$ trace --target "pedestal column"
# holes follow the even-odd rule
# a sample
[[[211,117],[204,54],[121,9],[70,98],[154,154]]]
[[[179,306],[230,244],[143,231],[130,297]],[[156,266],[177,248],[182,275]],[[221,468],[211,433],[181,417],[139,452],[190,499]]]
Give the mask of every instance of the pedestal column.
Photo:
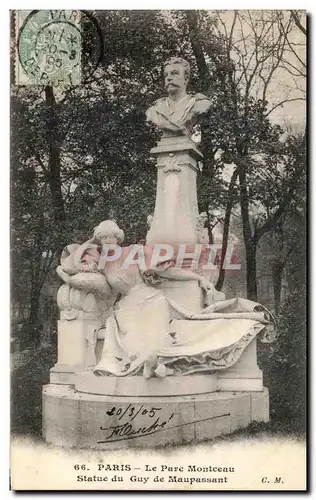
[[[152,224],[146,239],[147,244],[164,243],[175,245],[182,243],[187,244],[197,243],[197,217],[198,213],[197,200],[196,175],[198,170],[197,162],[203,158],[202,154],[187,136],[179,136],[181,137],[162,138],[156,147],[151,149],[151,154],[157,157],[157,189],[155,210]]]

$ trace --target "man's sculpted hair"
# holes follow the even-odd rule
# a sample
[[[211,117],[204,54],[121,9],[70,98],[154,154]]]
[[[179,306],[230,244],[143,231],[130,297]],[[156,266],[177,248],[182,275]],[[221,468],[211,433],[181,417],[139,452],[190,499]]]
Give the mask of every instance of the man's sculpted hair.
[[[188,62],[185,59],[177,57],[171,57],[171,58],[164,62],[164,68],[168,65],[175,64],[179,64],[183,66],[185,75],[189,81],[190,75],[190,66]]]

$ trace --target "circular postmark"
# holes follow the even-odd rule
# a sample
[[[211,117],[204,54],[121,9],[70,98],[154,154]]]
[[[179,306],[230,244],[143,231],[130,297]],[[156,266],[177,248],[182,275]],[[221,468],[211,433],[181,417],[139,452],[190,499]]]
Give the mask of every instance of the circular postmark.
[[[38,10],[33,12],[20,11],[17,25],[18,33],[17,47],[18,51],[18,62],[23,82],[28,84],[63,86],[79,85],[89,80],[101,61],[103,54],[103,42],[100,28],[95,18],[88,11],[60,10]]]

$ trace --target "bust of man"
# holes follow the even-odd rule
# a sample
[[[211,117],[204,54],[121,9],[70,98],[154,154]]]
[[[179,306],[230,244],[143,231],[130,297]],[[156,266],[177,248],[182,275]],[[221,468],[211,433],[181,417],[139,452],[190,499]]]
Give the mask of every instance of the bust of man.
[[[161,98],[154,102],[153,106],[146,111],[147,121],[154,123],[159,129],[163,130],[164,135],[189,135],[193,133],[193,128],[198,122],[199,115],[205,113],[209,110],[211,103],[209,98],[202,94],[188,94],[186,90],[190,75],[190,67],[188,62],[181,58],[173,57],[165,62],[164,67],[164,71],[165,87],[168,93],[168,97]]]

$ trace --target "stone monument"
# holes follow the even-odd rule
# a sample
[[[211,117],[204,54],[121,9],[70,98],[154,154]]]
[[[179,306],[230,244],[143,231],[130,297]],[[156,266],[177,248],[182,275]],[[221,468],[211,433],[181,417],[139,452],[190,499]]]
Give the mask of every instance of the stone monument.
[[[132,447],[149,447],[197,442],[247,426],[253,421],[267,421],[269,417],[268,391],[263,386],[261,370],[257,367],[256,344],[258,335],[267,342],[273,325],[272,317],[262,305],[243,299],[225,300],[224,294],[217,291],[206,277],[183,266],[178,270],[171,257],[166,258],[162,266],[151,266],[157,245],[168,245],[174,248],[184,245],[208,244],[208,235],[204,225],[207,215],[198,213],[196,178],[202,154],[190,137],[201,115],[210,109],[210,100],[202,94],[190,95],[185,92],[191,70],[184,59],[172,58],[165,63],[165,83],[168,96],[158,100],[147,112],[147,118],[162,131],[162,138],[150,153],[156,157],[157,185],[155,212],[147,218],[149,227],[145,246],[122,246],[124,234],[114,221],[103,221],[95,229],[92,237],[82,245],[68,245],[64,251],[57,271],[64,283],[59,290],[57,298],[60,314],[58,325],[58,361],[51,371],[49,384],[43,387],[43,436],[47,442],[60,446],[105,449]],[[144,262],[151,263],[145,271],[134,258],[141,253]]]

